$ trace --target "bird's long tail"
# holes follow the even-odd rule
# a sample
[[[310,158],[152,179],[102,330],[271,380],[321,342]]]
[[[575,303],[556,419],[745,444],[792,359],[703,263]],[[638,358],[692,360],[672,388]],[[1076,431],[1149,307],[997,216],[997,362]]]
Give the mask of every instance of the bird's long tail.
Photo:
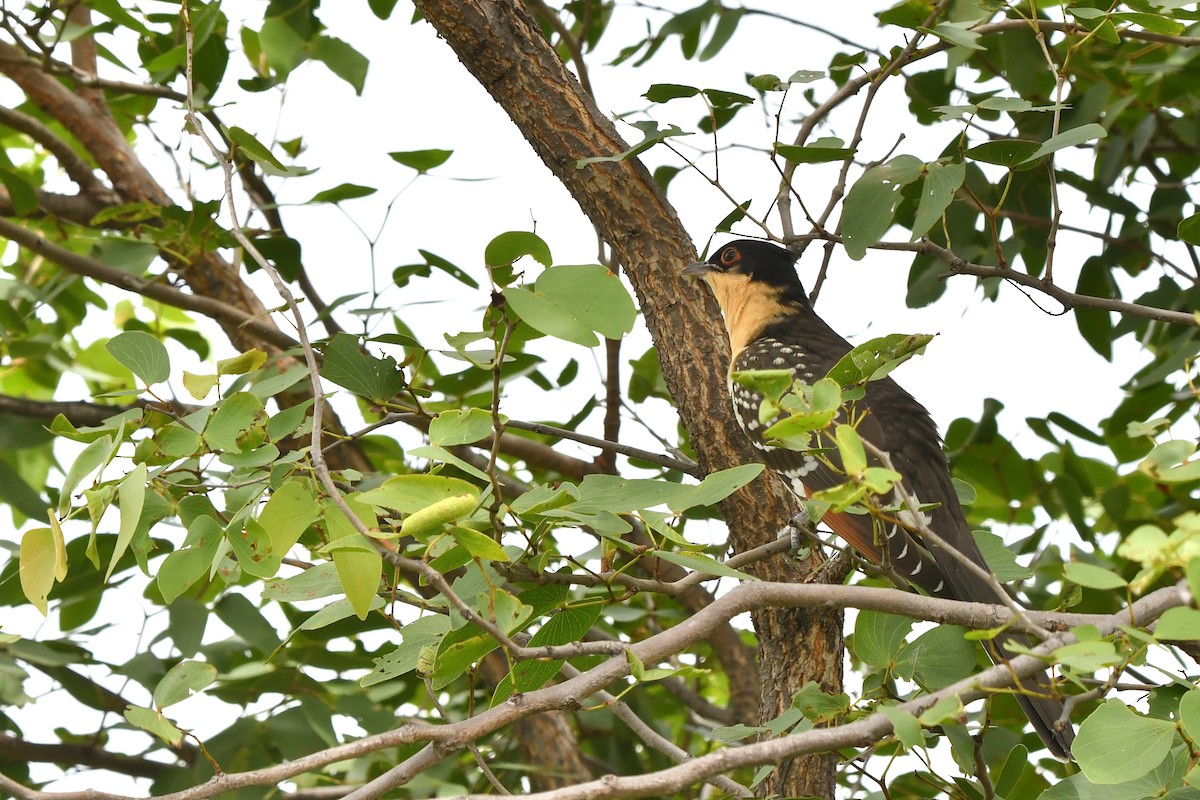
[[[1074,733],[1072,726],[1065,720],[1063,703],[1054,697],[1047,672],[1040,672],[1023,680],[1018,687],[1015,697],[1038,735],[1053,755],[1064,760],[1070,760]],[[1006,641],[1028,648],[1032,644],[1026,637],[1019,635],[999,636],[985,647],[994,664],[1004,663],[1009,657],[1004,648]]]

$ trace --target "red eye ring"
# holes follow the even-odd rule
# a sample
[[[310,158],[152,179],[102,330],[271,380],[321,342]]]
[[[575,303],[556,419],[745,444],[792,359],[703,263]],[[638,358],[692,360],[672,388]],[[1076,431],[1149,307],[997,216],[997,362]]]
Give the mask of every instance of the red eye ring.
[[[726,267],[731,267],[737,264],[740,260],[740,253],[736,247],[731,246],[725,248],[721,253],[719,259],[721,264]]]

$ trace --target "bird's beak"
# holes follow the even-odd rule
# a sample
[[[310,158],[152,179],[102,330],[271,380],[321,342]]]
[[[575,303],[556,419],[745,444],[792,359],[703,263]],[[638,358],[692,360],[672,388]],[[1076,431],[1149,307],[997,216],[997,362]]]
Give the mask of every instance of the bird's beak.
[[[712,271],[712,266],[705,262],[690,263],[683,271],[684,275],[703,278]]]

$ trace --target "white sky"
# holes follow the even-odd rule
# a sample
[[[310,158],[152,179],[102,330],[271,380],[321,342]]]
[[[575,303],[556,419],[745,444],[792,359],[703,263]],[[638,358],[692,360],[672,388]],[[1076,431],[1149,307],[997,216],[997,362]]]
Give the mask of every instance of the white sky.
[[[375,254],[379,285],[389,285],[392,267],[421,261],[417,248],[432,250],[483,281],[482,256],[485,243],[504,230],[529,230],[534,222],[560,264],[595,262],[595,235],[571,198],[535,156],[508,119],[426,23],[408,24],[412,9],[403,1],[387,23],[376,20],[362,3],[327,3],[320,12],[330,34],[353,44],[372,61],[363,97],[314,61],[293,75],[285,99],[275,92],[247,96],[233,81],[246,72],[236,51],[221,96],[223,121],[252,131],[263,141],[305,137],[302,165],[321,168],[315,175],[276,186],[281,203],[298,203],[343,181],[380,187],[378,195],[345,204],[360,225],[373,234],[383,221],[385,205],[413,174],[386,157],[389,151],[442,148],[456,151],[449,162],[399,195]],[[998,303],[982,302],[971,277],[953,278],[945,298],[932,308],[909,310],[904,302],[909,256],[872,251],[861,263],[836,255],[817,309],[852,341],[895,332],[941,333],[924,356],[903,367],[896,378],[930,409],[942,429],[957,416],[976,417],[988,396],[1003,400],[1002,430],[1024,451],[1044,449],[1022,420],[1060,409],[1088,426],[1103,418],[1123,396],[1118,386],[1141,360],[1128,340],[1117,346],[1119,367],[1108,364],[1081,341],[1071,316],[1049,316],[1008,286]],[[743,73],[789,75],[800,69],[823,71],[840,45],[821,34],[763,18],[750,17],[721,57],[706,63],[682,60],[674,40],[643,68],[605,68],[617,50],[644,31],[635,21],[608,33],[602,50],[590,58],[600,108],[615,115],[648,107],[641,95],[652,83],[677,83],[755,94],[744,84]],[[344,215],[324,205],[284,208],[289,233],[302,241],[307,265],[325,300],[369,288],[370,251],[364,238]],[[476,329],[487,298],[486,287],[466,301],[458,283],[441,277],[385,293],[383,303],[398,304],[427,347],[440,347],[442,333]],[[880,95],[859,158],[877,159],[890,150],[901,132],[907,137],[897,151],[933,161],[957,126],[935,132],[911,122],[898,80]],[[892,3],[804,3],[764,0],[756,6],[827,25],[871,47],[880,44],[872,13]],[[698,178],[680,175],[668,194],[699,247],[730,209],[723,198]],[[722,178],[739,199],[754,197],[755,210],[766,206],[775,189],[776,171],[762,155],[743,150],[722,154]],[[504,410],[516,417],[551,419],[579,406],[593,387],[583,385],[569,401],[530,410],[529,403],[549,403],[546,395],[513,385]],[[1096,241],[1062,235],[1056,268],[1062,285],[1073,288],[1079,265],[1098,251]],[[765,149],[774,138],[758,106],[743,111],[731,129],[740,140]],[[690,129],[704,112],[698,98],[649,109],[656,118]],[[593,356],[576,346],[541,342],[530,349],[552,359],[579,358],[585,376],[600,373]],[[806,167],[802,192],[823,207],[832,171],[827,168]],[[47,633],[36,613],[6,617],[4,630],[36,638]],[[815,134],[849,137],[859,106],[854,102]],[[174,169],[148,138],[140,148],[169,185]],[[625,361],[642,355],[650,340],[641,323],[622,352]],[[115,615],[137,620],[142,612],[139,597],[113,598]],[[820,260],[819,247],[811,247],[798,268],[810,287]],[[1074,199],[1063,222],[1088,225],[1088,211]],[[678,161],[661,146],[642,156],[649,166]],[[226,3],[233,19],[240,4],[253,22],[265,2]],[[198,173],[189,176],[202,191],[218,192],[217,182]],[[668,409],[662,407],[655,421],[668,436],[675,428]],[[798,92],[788,103],[791,121],[806,108]],[[68,777],[52,789],[84,788],[88,782]],[[168,123],[160,134],[173,145],[183,134]],[[583,430],[599,435],[600,415],[596,413]],[[663,0],[663,6],[681,11],[695,3]],[[824,81],[812,85],[822,97],[831,87]],[[943,56],[917,70],[944,66]],[[780,138],[789,141],[795,127],[786,125]],[[712,142],[698,133],[695,144],[705,148]],[[207,162],[201,142],[189,145]],[[106,789],[124,789],[115,778]],[[195,369],[183,356],[177,365]]]

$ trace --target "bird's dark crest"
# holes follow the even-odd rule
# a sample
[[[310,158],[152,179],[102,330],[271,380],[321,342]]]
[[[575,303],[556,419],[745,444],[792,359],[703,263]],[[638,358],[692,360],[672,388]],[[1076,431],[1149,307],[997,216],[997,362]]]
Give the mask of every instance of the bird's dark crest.
[[[798,300],[807,306],[808,299],[795,268],[796,257],[788,250],[766,241],[743,239],[730,242],[717,249],[706,262],[719,272],[746,275],[753,281],[783,290],[783,295],[789,299]]]

